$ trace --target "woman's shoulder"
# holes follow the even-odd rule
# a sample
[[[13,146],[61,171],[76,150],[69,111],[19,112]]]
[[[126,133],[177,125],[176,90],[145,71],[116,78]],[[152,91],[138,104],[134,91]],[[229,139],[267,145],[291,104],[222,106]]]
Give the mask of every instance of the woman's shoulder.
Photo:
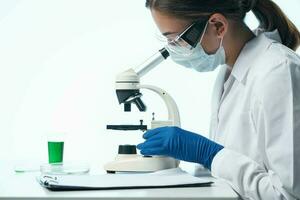
[[[285,64],[281,66],[284,67],[290,67],[290,65],[297,66],[299,67],[300,65],[300,57],[296,52],[280,43],[272,43],[265,53],[265,57],[266,56],[272,59],[268,60],[270,61],[270,63],[274,64],[278,63],[279,65],[281,64]]]
[[[300,56],[294,51],[285,46],[279,42],[275,41],[271,42],[267,49],[260,54],[256,59],[254,66],[250,69],[250,74],[251,74],[258,77],[263,80],[268,77],[273,75],[273,73],[280,71],[285,72],[283,71],[292,72],[298,69],[298,73],[300,73]]]
[[[249,71],[248,77],[249,79],[249,84],[251,84],[254,89],[256,96],[263,99],[274,100],[295,92],[294,89],[300,87],[300,57],[297,53],[285,46],[278,42],[272,42],[269,46],[257,59],[256,63]]]
[[[261,53],[257,56],[256,61],[256,65],[260,65],[258,69],[254,67],[253,70],[258,70],[262,73],[263,72],[267,73],[273,69],[279,67],[279,66],[284,67],[288,67],[291,65],[300,65],[300,56],[294,51],[281,43],[281,39],[278,31],[276,30],[275,30],[271,32],[264,32],[264,30],[258,29],[257,29],[253,32],[258,36],[256,37],[261,38],[257,40],[257,42],[261,42],[267,44],[267,48],[261,49]],[[260,66],[261,64],[263,67]]]

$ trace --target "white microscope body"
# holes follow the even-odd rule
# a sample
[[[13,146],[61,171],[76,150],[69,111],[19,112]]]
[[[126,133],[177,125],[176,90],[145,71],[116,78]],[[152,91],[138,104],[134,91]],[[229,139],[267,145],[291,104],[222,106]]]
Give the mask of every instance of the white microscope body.
[[[124,103],[124,111],[131,111],[131,105],[132,103],[136,105],[140,111],[145,111],[146,107],[140,98],[143,95],[140,93],[140,89],[147,89],[152,91],[158,94],[162,98],[165,103],[167,107],[168,115],[168,119],[163,121],[152,120],[151,125],[151,129],[166,126],[176,126],[180,127],[180,118],[177,105],[171,96],[165,91],[155,86],[149,85],[144,85],[140,84],[140,78],[151,70],[159,64],[169,56],[169,52],[165,49],[161,49],[160,51],[148,59],[143,64],[138,67],[134,69],[129,69],[117,75],[115,85],[118,98],[120,104]],[[107,163],[104,167],[105,170],[110,173],[119,172],[151,172],[164,169],[175,168],[179,166],[179,161],[173,158],[164,156],[145,156],[136,154],[135,149],[128,153],[124,153],[120,152],[120,146],[119,148],[119,152],[114,161]]]

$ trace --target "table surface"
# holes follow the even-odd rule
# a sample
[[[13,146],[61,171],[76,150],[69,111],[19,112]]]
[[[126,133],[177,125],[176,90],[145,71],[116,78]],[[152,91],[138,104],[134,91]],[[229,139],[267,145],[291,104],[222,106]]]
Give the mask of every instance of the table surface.
[[[176,188],[150,189],[134,189],[118,190],[84,191],[60,192],[52,192],[40,186],[36,179],[40,172],[34,172],[18,173],[14,172],[14,167],[13,163],[2,161],[0,161],[0,199],[41,199],[45,200],[46,199],[72,199],[76,198],[77,200],[86,199],[84,200],[95,199],[122,199],[122,200],[135,198],[140,199],[238,199],[238,195],[232,190],[230,186],[223,182],[212,178],[215,183],[209,187]],[[101,173],[105,173],[105,171],[100,172]]]

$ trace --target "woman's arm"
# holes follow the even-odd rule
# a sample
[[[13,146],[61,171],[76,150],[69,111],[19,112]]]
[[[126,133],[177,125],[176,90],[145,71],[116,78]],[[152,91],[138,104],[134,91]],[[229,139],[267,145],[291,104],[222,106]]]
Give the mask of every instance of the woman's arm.
[[[265,151],[261,153],[264,158],[264,166],[262,166],[250,158],[237,152],[225,148],[218,153],[215,157],[212,164],[212,172],[213,176],[225,179],[243,198],[250,199],[295,199],[300,198],[300,63],[285,61],[275,67],[260,81],[259,89],[256,102],[252,111],[252,115],[257,134],[262,134],[265,141],[263,142]]]

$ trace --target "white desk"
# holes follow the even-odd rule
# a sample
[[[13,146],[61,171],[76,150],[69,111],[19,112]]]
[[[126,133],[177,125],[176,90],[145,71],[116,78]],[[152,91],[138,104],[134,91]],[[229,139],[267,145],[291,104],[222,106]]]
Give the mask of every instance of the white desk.
[[[213,200],[222,199],[238,199],[237,194],[226,184],[220,181],[214,179],[215,184],[210,187],[181,188],[155,189],[140,189],[122,190],[92,191],[58,192],[52,192],[40,186],[35,178],[39,173],[30,172],[24,173],[15,173],[14,170],[13,165],[6,162],[0,161],[0,199],[7,199],[11,200],[22,199],[41,199],[45,200],[50,199],[56,199],[54,200],[65,199],[87,200],[94,199],[120,199],[124,200],[136,198],[137,199],[192,199],[215,199]]]

